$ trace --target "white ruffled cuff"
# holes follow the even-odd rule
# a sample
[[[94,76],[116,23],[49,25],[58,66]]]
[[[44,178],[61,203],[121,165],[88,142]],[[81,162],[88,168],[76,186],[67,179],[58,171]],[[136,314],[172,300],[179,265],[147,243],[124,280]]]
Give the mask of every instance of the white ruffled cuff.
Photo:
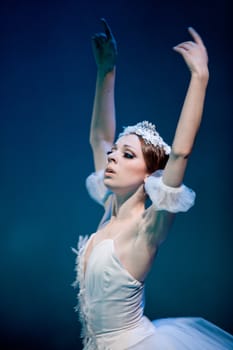
[[[156,210],[165,210],[174,213],[181,212],[185,212],[189,210],[194,204],[196,195],[194,191],[182,184],[181,186],[176,188],[165,185],[162,180],[162,175],[163,171],[159,170],[152,175],[147,178],[145,182],[145,190],[152,202],[152,203]]]
[[[97,202],[98,204],[103,205],[107,198],[111,192],[104,184],[104,170],[100,170],[100,171],[95,172],[88,176],[86,180],[86,187],[89,194],[91,198]]]

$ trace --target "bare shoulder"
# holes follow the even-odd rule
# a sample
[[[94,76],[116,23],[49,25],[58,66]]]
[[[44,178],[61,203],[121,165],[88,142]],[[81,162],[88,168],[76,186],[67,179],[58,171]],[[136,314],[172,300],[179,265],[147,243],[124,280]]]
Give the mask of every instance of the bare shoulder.
[[[139,224],[139,237],[140,241],[145,239],[146,244],[153,249],[158,246],[163,242],[166,237],[169,230],[175,218],[175,214],[169,212],[165,210],[161,210],[157,211],[152,205],[146,209],[142,216],[142,218]]]
[[[174,214],[164,211],[158,211],[157,213],[153,207],[152,209],[148,208],[142,218],[138,223],[137,234],[131,242],[131,246],[128,250],[127,263],[128,268],[131,272],[133,276],[140,281],[144,281],[147,275],[151,268],[157,253],[160,245],[165,239],[174,218]]]

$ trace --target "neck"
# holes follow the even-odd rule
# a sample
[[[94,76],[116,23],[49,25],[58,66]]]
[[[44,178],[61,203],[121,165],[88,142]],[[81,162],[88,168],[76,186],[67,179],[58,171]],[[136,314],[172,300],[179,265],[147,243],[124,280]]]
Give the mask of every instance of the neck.
[[[143,186],[140,186],[137,191],[132,193],[128,193],[125,195],[117,195],[116,193],[115,200],[113,207],[113,211],[112,215],[118,219],[122,219],[129,218],[143,212],[145,208],[145,195],[144,191]]]

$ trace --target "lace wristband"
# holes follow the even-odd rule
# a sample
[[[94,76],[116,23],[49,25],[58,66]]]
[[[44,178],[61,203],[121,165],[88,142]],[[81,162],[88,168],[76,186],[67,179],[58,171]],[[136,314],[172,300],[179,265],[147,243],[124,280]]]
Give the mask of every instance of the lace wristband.
[[[91,198],[101,205],[103,205],[109,195],[110,195],[111,191],[105,186],[103,181],[104,179],[104,170],[100,170],[100,171],[95,172],[88,176],[86,180],[86,187],[89,194]]]
[[[182,184],[181,186],[176,188],[165,185],[162,180],[162,171],[160,170],[147,178],[145,182],[145,190],[152,202],[152,204],[156,210],[165,210],[174,213],[181,212],[185,212],[189,210],[194,204],[196,195],[194,191]]]

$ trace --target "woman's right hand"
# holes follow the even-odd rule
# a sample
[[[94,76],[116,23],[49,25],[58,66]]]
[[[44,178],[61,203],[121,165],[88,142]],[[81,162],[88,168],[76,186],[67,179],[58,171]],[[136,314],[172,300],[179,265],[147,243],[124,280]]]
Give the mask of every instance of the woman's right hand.
[[[104,32],[94,34],[92,38],[92,45],[94,56],[97,66],[98,70],[102,73],[106,74],[114,69],[116,63],[117,53],[117,46],[116,41],[114,37],[110,28],[105,19],[101,19],[101,21],[104,27]]]
[[[208,54],[201,37],[200,36],[192,27],[189,27],[188,30],[193,39],[193,41],[186,41],[179,44],[173,48],[176,52],[180,53],[183,57],[192,74],[203,78],[203,77],[208,81],[209,72],[208,71]]]

